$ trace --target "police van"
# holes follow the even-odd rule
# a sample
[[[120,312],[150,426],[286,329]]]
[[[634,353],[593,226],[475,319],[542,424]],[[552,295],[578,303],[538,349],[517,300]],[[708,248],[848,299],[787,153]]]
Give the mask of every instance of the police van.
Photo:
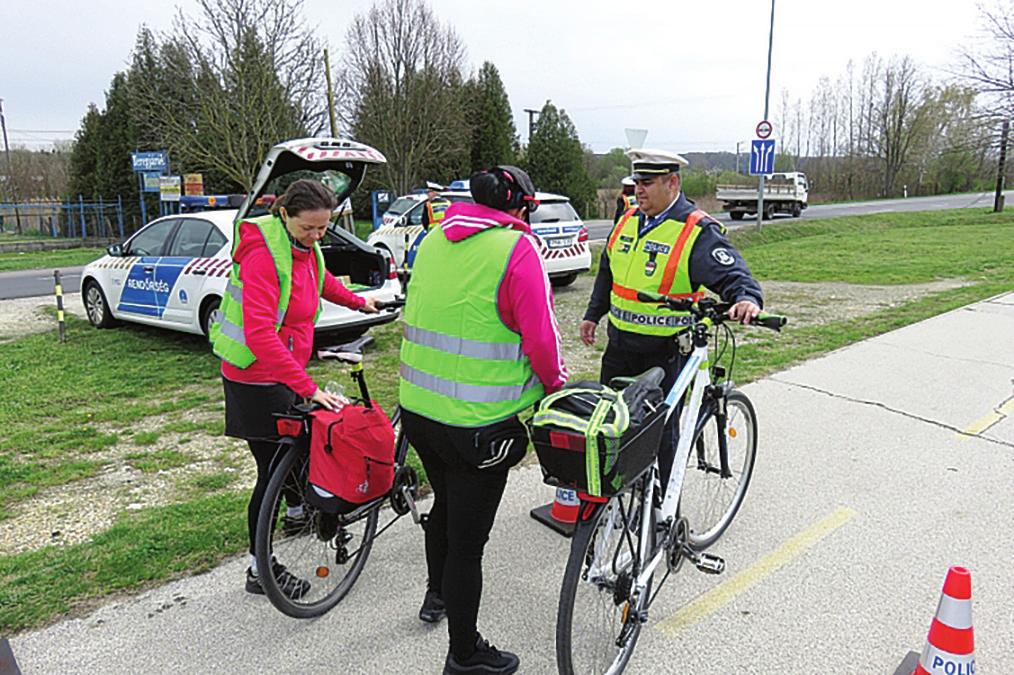
[[[98,328],[107,328],[121,320],[163,327],[195,334],[208,334],[213,316],[225,291],[232,265],[231,254],[235,221],[264,213],[267,203],[264,194],[281,194],[289,183],[299,178],[315,178],[335,189],[341,203],[361,183],[367,164],[384,162],[383,156],[374,149],[354,142],[332,139],[306,139],[279,144],[270,151],[252,192],[238,209],[216,209],[170,215],[154,220],[124,242],[109,247],[106,255],[84,267],[81,280],[82,298],[89,321]],[[355,293],[388,302],[401,292],[391,255],[368,245],[335,224],[320,242],[327,269]],[[397,318],[396,311],[369,315],[324,301],[316,330],[355,334]]]
[[[541,204],[530,217],[532,232],[536,237],[550,279],[555,286],[571,285],[579,274],[590,269],[591,257],[588,241],[588,230],[566,196],[540,192],[535,195]],[[427,230],[425,201],[427,194],[413,194],[399,197],[382,216],[382,226],[368,236],[367,243],[391,253],[396,265],[412,267],[415,252]],[[443,191],[438,194],[451,203],[473,201],[470,192],[464,189]]]

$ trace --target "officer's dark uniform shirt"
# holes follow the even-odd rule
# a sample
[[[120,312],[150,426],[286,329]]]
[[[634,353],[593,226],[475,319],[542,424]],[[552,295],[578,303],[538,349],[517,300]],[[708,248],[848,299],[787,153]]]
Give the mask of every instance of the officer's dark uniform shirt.
[[[701,231],[694,244],[689,261],[689,275],[692,286],[695,290],[702,286],[716,293],[726,302],[750,300],[763,308],[763,296],[760,286],[751,274],[743,258],[725,236],[723,226],[711,217],[704,217],[697,223]],[[608,249],[604,248],[592,294],[584,319],[597,322],[609,312],[611,290],[613,281],[608,256]],[[639,351],[670,350],[673,342],[671,337],[642,335],[619,330],[610,323],[608,327],[609,340],[612,345]],[[670,219],[684,222],[697,207],[681,192],[677,199],[666,211],[650,219],[642,212],[638,211],[638,240],[642,239],[663,221]]]

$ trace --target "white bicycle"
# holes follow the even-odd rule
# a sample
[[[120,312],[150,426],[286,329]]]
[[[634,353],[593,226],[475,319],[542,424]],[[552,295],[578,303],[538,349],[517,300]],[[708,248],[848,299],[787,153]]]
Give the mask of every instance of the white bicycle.
[[[556,646],[558,669],[561,674],[621,673],[629,662],[648,612],[662,585],[687,559],[702,572],[717,574],[724,571],[724,560],[705,552],[728,528],[742,504],[752,474],[757,446],[757,423],[753,405],[743,393],[734,389],[723,368],[711,363],[708,348],[721,328],[732,346],[731,365],[735,363],[735,336],[726,324],[729,305],[705,298],[697,303],[640,293],[639,300],[664,304],[674,310],[690,313],[690,326],[679,339],[687,360],[665,401],[667,421],[690,390],[690,397],[680,423],[680,435],[667,485],[661,490],[658,459],[629,485],[613,496],[596,498],[581,494],[582,503],[562,584],[557,617]],[[787,322],[784,317],[761,313],[752,324],[778,331]],[[653,577],[662,566],[666,573],[653,592]],[[660,380],[661,368],[640,376]]]

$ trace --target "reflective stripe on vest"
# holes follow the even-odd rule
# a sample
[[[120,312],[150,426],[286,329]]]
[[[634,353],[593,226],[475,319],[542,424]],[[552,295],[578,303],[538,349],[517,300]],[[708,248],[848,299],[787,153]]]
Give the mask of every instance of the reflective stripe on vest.
[[[214,354],[238,368],[247,368],[257,360],[246,344],[243,315],[243,284],[240,278],[240,264],[233,262],[225,293],[221,301],[217,319],[212,326],[209,337],[212,342]],[[279,305],[277,310],[275,327],[276,333],[281,328],[291,295],[292,277],[292,245],[283,223],[275,216],[267,215],[235,223],[233,255],[239,246],[241,222],[248,222],[256,226],[260,232],[274,263],[279,285]],[[313,250],[317,265],[318,304],[314,319],[314,323],[321,312],[320,296],[323,290],[325,269],[324,260],[319,245],[315,242]]]
[[[411,277],[404,316],[405,330],[400,353],[401,359],[399,397],[402,408],[445,424],[464,427],[482,426],[510,417],[541,398],[544,391],[521,347],[521,336],[503,324],[497,306],[498,289],[504,277],[511,254],[521,237],[521,233],[498,227],[480,232],[457,242],[450,242],[442,228],[433,228],[420,244]]]
[[[703,297],[703,292],[694,292],[689,277],[689,260],[693,245],[700,232],[699,223],[707,214],[699,209],[692,212],[685,223],[670,219],[662,222],[642,237],[638,236],[639,224],[635,209],[627,212],[617,225],[607,245],[610,268],[613,278],[610,299],[609,322],[621,330],[644,335],[670,336],[689,325],[688,312],[676,312],[652,302],[640,302],[636,296],[639,291],[662,294],[674,298],[698,300]]]
[[[625,206],[625,210],[634,209],[638,208],[638,202],[636,196],[632,195],[622,195]]]

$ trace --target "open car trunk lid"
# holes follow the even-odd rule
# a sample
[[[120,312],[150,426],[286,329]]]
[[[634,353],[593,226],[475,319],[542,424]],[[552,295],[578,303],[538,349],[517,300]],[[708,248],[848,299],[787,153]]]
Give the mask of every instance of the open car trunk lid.
[[[281,195],[289,184],[301,178],[315,179],[335,191],[340,211],[347,198],[361,185],[368,166],[387,163],[384,155],[372,147],[351,140],[328,138],[306,138],[287,141],[276,145],[270,150],[257,176],[252,190],[237,213],[237,221],[247,217],[259,215],[258,199],[268,194]],[[383,254],[337,226],[332,226],[320,243],[327,269],[354,291],[380,287],[385,283],[389,272],[389,263]]]

